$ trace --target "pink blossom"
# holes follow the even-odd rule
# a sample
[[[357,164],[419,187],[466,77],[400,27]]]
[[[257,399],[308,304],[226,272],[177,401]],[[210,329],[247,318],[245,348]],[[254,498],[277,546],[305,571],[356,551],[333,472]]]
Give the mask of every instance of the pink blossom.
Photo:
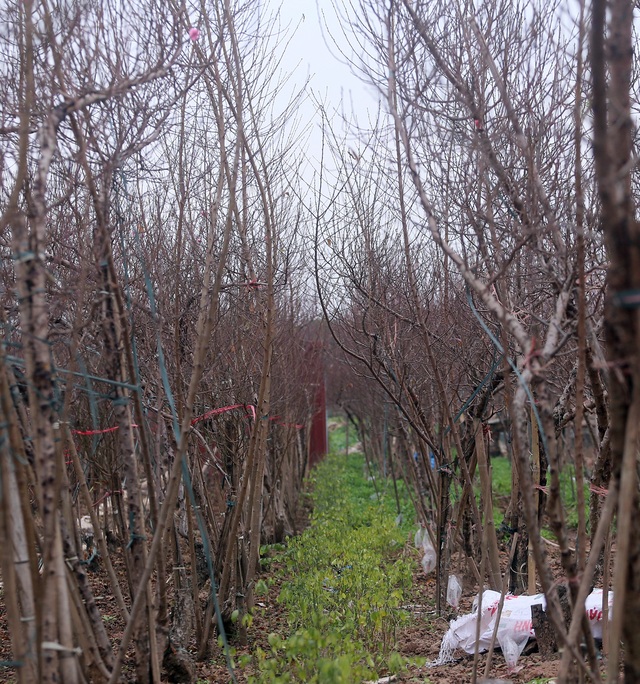
[[[198,40],[200,36],[200,32],[198,28],[194,27],[191,27],[188,32],[190,40],[194,41],[194,42]]]

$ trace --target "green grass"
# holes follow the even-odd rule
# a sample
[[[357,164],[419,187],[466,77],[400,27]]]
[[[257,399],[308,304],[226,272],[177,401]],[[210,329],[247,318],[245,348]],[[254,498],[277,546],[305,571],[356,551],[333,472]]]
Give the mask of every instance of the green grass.
[[[511,467],[511,462],[506,457],[496,457],[491,459],[492,479],[492,489],[494,500],[493,511],[494,523],[497,527],[503,522],[506,509],[505,498],[510,496],[512,488],[511,478],[512,474]],[[479,475],[476,479],[479,481]]]
[[[346,439],[348,434],[349,444],[350,447],[358,443],[359,439],[356,428],[351,424],[347,425],[347,419],[343,416],[334,416],[329,418],[328,422],[329,444],[329,452],[335,454],[344,453]]]
[[[570,529],[576,529],[578,524],[577,499],[577,492],[575,480],[575,469],[573,464],[566,464],[560,475],[560,492],[567,524]],[[491,458],[492,472],[492,490],[495,497],[509,497],[512,489],[511,478],[511,463],[509,459],[502,457]],[[496,525],[500,524],[504,517],[506,501],[494,500],[494,520]],[[584,488],[587,507],[589,500],[589,484],[585,482]],[[554,539],[554,534],[547,529],[543,529],[542,533],[546,538]],[[476,492],[479,497],[479,483]],[[478,475],[475,480],[479,482]]]
[[[510,496],[512,487],[511,478],[511,462],[506,457],[496,457],[491,459],[492,475],[492,490],[495,496]]]
[[[330,418],[328,424],[329,446],[330,453],[338,453],[339,448],[340,449],[344,450],[346,435],[346,422],[340,419]],[[354,426],[350,426],[349,432],[355,432]],[[351,433],[350,436],[350,443],[351,441]]]
[[[409,500],[402,500],[404,525],[396,526],[397,513],[392,484],[379,499],[365,474],[364,460],[361,454],[344,455],[344,435],[340,444],[338,430],[332,430],[334,454],[329,456],[314,470],[311,483],[314,507],[309,528],[299,537],[292,540],[283,555],[285,573],[290,579],[284,583],[279,600],[286,607],[289,624],[289,635],[270,634],[268,650],[257,650],[255,657],[258,674],[249,682],[272,683],[299,682],[339,684],[377,678],[380,672],[396,673],[407,663],[394,649],[398,627],[409,619],[401,607],[412,580],[412,562],[402,552],[414,514]]]

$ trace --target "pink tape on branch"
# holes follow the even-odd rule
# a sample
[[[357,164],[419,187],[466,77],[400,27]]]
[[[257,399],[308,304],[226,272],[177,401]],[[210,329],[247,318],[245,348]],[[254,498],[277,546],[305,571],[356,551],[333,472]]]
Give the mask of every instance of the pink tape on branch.
[[[95,507],[114,494],[120,494],[123,492],[120,490],[116,490],[112,491],[107,491],[92,505]]]
[[[254,422],[256,419],[256,411],[254,405],[236,404],[214,409],[192,419],[191,426],[210,417],[240,408],[248,409],[253,418]],[[96,430],[72,430],[73,433],[78,435],[87,436],[110,433],[118,430],[120,426],[115,426],[113,427]],[[139,426],[133,423],[132,428],[138,428]]]
[[[97,430],[71,430],[75,434],[86,436],[101,434],[117,431],[119,429],[119,425],[114,427]]]
[[[85,436],[89,436],[108,433],[113,432],[119,430],[119,426],[115,426],[113,427],[96,430],[71,430],[75,434]],[[132,424],[131,428],[137,428],[140,427],[136,424]]]
[[[604,497],[608,496],[608,491],[606,488],[595,485],[590,485],[589,490],[590,488],[590,491],[602,497]]]
[[[191,426],[207,418],[240,408],[249,409],[253,417],[254,421],[256,417],[255,407],[251,405],[239,404],[235,404],[211,410],[200,416],[195,417],[191,422]]]

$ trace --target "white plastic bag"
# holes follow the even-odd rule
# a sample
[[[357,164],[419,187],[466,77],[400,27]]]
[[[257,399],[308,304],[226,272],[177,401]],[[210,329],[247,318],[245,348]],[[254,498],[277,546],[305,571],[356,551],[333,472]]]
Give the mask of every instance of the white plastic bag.
[[[439,657],[431,665],[440,665],[453,661],[453,654],[458,648],[472,655],[476,648],[481,652],[488,650],[492,637],[501,593],[488,590],[483,592],[480,618],[480,639],[476,642],[476,626],[478,618],[478,597],[474,601],[474,612],[460,617],[450,623],[450,627],[443,639]],[[517,662],[529,638],[535,636],[531,616],[531,605],[540,604],[546,609],[546,601],[543,594],[517,596],[506,594],[497,634],[497,639],[511,672],[517,671]],[[602,639],[602,589],[595,589],[585,600],[585,609],[594,637]],[[609,614],[612,615],[613,592],[608,592]]]
[[[483,596],[483,606],[480,617],[478,619],[477,609],[472,613],[463,615],[455,620],[451,621],[449,629],[443,638],[438,658],[429,664],[432,666],[443,665],[454,661],[454,654],[459,648],[467,653],[474,653],[477,621],[480,618],[480,631],[481,635],[479,651],[483,651],[488,649],[488,641],[484,641],[484,635],[488,633],[490,638],[489,626],[493,623],[493,616],[484,601],[485,594],[494,592],[486,592]],[[501,594],[497,593],[498,599]],[[491,601],[488,597],[487,603]]]
[[[499,631],[497,638],[504,657],[507,664],[507,669],[510,674],[516,673],[520,669],[516,664],[528,640],[528,635],[522,633],[518,634],[514,634],[507,630]]]
[[[585,602],[585,608],[592,632],[595,639],[602,639],[603,621],[603,612],[602,608],[603,594],[603,589],[594,589]],[[609,590],[608,597],[608,620],[611,621],[613,617],[613,592]]]
[[[436,552],[427,534],[423,542],[423,557],[421,562],[425,574],[428,574],[435,569],[437,560]]]
[[[421,563],[423,570],[426,575],[433,571],[436,565],[436,556],[435,551],[431,546],[428,551],[426,549],[422,558]]]
[[[514,673],[518,671],[517,662],[530,637],[534,637],[535,633],[532,626],[531,613],[531,606],[541,602],[540,595],[534,597],[517,597],[521,599],[534,599],[517,603],[514,610],[505,609],[507,605],[506,599],[497,633],[497,639],[508,667],[509,673]]]
[[[414,544],[416,548],[422,551],[423,555],[421,562],[422,567],[425,573],[428,574],[433,571],[436,565],[437,556],[430,539],[429,534],[427,529],[421,526],[416,532],[414,538]]]
[[[462,587],[460,582],[456,575],[450,575],[448,580],[447,591],[446,599],[448,604],[454,608],[458,608],[460,599],[462,594]]]

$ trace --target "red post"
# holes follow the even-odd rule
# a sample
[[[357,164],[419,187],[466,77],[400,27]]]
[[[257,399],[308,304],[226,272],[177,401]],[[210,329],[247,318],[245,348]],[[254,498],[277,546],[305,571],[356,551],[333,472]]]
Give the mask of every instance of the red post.
[[[315,342],[310,345],[307,351],[309,378],[309,388],[313,395],[313,407],[314,411],[310,430],[309,453],[309,466],[315,465],[327,454],[328,450],[327,417],[326,412],[326,390],[323,349],[321,343]]]

